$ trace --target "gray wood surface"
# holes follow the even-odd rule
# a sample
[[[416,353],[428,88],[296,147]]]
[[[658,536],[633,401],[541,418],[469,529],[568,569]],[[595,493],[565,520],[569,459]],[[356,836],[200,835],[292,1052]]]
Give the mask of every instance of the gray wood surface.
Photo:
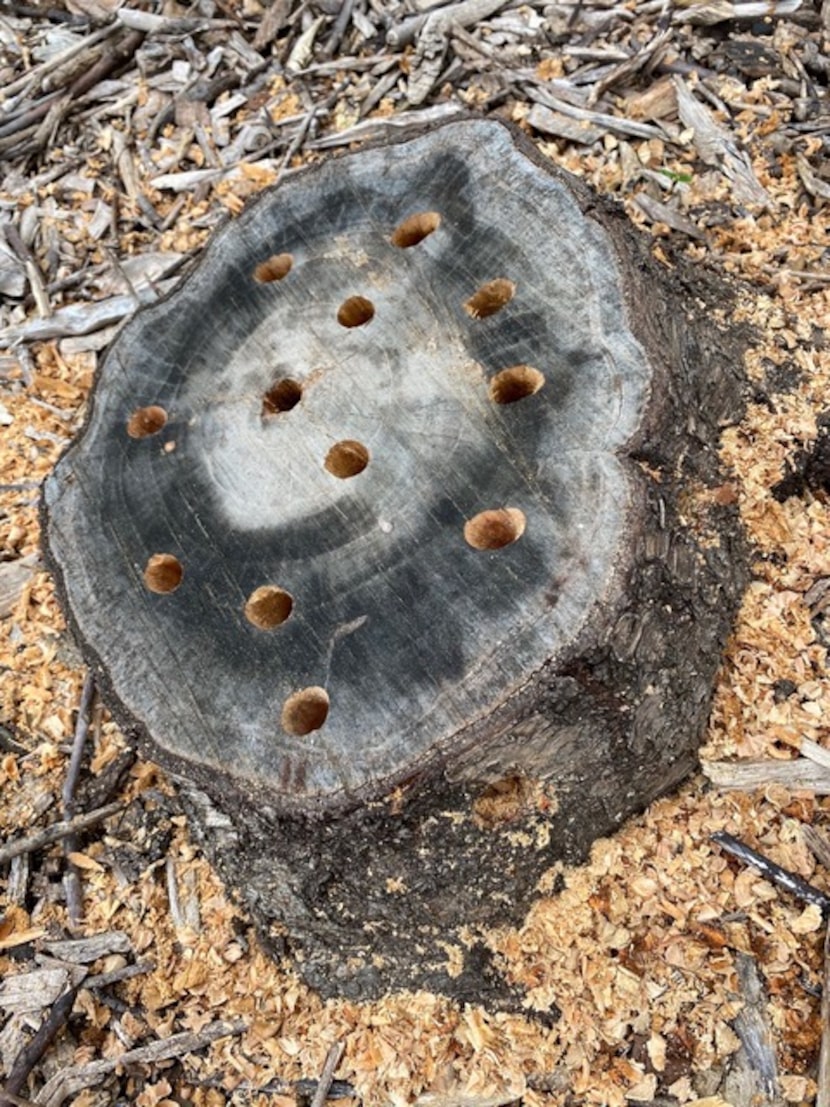
[[[119,718],[165,764],[187,778],[194,817],[203,831],[216,804],[233,826],[203,839],[267,924],[279,918],[304,950],[307,975],[320,987],[362,994],[417,980],[454,990],[483,988],[481,962],[454,984],[429,941],[521,911],[541,872],[558,857],[570,857],[691,771],[722,646],[747,575],[735,509],[703,494],[723,482],[716,451],[720,428],[740,412],[742,334],[714,325],[712,311],[729,303],[730,289],[680,261],[663,269],[618,211],[546,164],[516,132],[495,120],[461,120],[397,143],[342,156],[283,182],[217,235],[182,288],[129,323],[107,356],[86,428],[45,487],[46,544],[73,627]],[[705,507],[688,515],[693,490]],[[523,829],[537,845],[518,847]]]

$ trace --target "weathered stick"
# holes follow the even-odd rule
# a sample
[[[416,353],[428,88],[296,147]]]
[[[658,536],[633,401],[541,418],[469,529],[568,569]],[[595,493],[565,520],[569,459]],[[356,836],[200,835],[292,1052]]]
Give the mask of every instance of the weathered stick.
[[[62,791],[62,798],[66,819],[71,819],[75,813],[74,808],[75,801],[74,796],[77,783],[90,720],[92,701],[95,690],[95,684],[93,672],[88,669],[83,685],[76,723],[71,757]]]
[[[820,1012],[820,1020],[822,1030],[817,1078],[816,1107],[830,1107],[830,925],[828,925],[825,935],[823,955],[823,982]]]
[[[86,977],[80,986],[84,989],[97,989],[104,988],[145,973],[152,972],[156,967],[154,961],[144,960],[108,972]]]
[[[281,1095],[293,1095],[299,1104],[306,1104],[310,1107],[310,1102],[318,1086],[318,1080],[306,1078],[290,1081],[274,1077],[265,1084],[259,1085],[245,1079],[234,1087],[234,1094],[254,1096]],[[328,1100],[336,1099],[357,1098],[357,1093],[353,1085],[343,1080],[335,1080],[331,1083],[327,1096]],[[196,1086],[202,1089],[214,1088],[226,1092],[224,1077],[211,1076],[200,1080]]]
[[[801,754],[815,763],[825,768],[830,769],[830,752],[816,742],[810,739],[805,736],[801,736],[799,747]]]
[[[771,1032],[766,1013],[766,995],[756,961],[752,955],[738,952],[735,963],[739,989],[745,1005],[732,1022],[732,1027],[742,1043],[741,1048],[733,1058],[734,1068],[730,1075],[739,1085],[745,1087],[747,1082],[757,1098],[757,1102],[771,1103],[779,1101],[777,1060]],[[731,1095],[724,1089],[728,1098],[738,1102],[737,1094]]]
[[[340,12],[337,16],[331,31],[322,49],[322,55],[328,58],[332,57],[339,46],[345,34],[352,16],[354,0],[344,0]]]
[[[666,132],[657,125],[643,123],[580,107],[553,96],[543,88],[529,80],[523,91],[530,100],[544,105],[566,116],[598,126],[613,133],[642,138],[666,138]]]
[[[342,1057],[345,1047],[343,1042],[336,1042],[330,1048],[326,1057],[318,1084],[311,1102],[311,1107],[323,1107],[331,1087],[336,1069]]]
[[[53,107],[62,99],[67,110],[82,95],[126,60],[138,48],[144,37],[143,32],[131,31],[109,49],[104,51],[99,59],[76,79],[65,93],[58,90],[46,96],[30,109],[0,128],[0,132],[4,137],[12,135],[45,118]]]
[[[5,86],[4,93],[8,102],[16,94],[34,86],[48,74],[65,66],[77,56],[117,32],[117,25],[108,24],[75,43],[62,52],[56,54],[36,67]]]
[[[43,278],[34,255],[22,238],[17,228],[13,224],[9,223],[4,227],[6,240],[11,248],[24,265],[31,292],[41,318],[47,318],[52,314],[51,305],[43,282]]]
[[[203,1048],[219,1038],[241,1034],[247,1025],[240,1019],[231,1023],[218,1021],[209,1025],[197,1033],[186,1032],[177,1034],[128,1051],[116,1057],[102,1059],[86,1064],[63,1069],[50,1078],[39,1095],[40,1102],[48,1107],[59,1107],[68,1098],[86,1087],[90,1087],[109,1074],[123,1066],[139,1063],[154,1063],[183,1055]]]
[[[70,821],[75,815],[75,794],[88,733],[95,690],[95,682],[92,670],[88,670],[85,678],[77,717],[71,757],[62,792],[65,819]],[[64,839],[64,852],[66,859],[65,888],[70,925],[75,926],[79,925],[83,915],[83,898],[80,874],[68,855],[77,850],[78,845],[75,832],[71,832]]]
[[[0,864],[5,863],[17,856],[31,853],[75,833],[86,829],[97,824],[122,810],[125,806],[120,801],[51,825],[36,833],[0,846]]]
[[[11,1093],[7,1091],[2,1093],[4,1099],[6,1103],[11,1104],[15,1107],[38,1107],[32,1100]]]
[[[69,987],[56,1001],[33,1038],[20,1052],[14,1062],[0,1100],[2,1107],[7,1103],[6,1094],[16,1095],[24,1086],[31,1071],[44,1054],[55,1037],[68,1018],[73,1006],[78,991],[78,987]]]
[[[819,795],[830,795],[830,773],[807,756],[785,761],[766,759],[758,761],[708,762],[702,766],[704,774],[717,788],[753,791],[778,782],[791,789],[809,791]]]
[[[806,902],[820,907],[823,912],[830,912],[830,896],[806,881],[797,874],[785,869],[726,832],[719,831],[712,834],[711,839],[728,853],[756,869],[768,880]]]
[[[809,825],[802,826],[802,834],[807,845],[818,861],[826,868],[830,869],[830,840],[826,835]]]
[[[13,138],[16,132],[40,121],[39,125],[31,136],[27,131],[20,134],[18,143],[9,147],[7,152],[10,156],[33,152],[48,145],[64,117],[70,112],[81,96],[128,60],[144,39],[144,32],[130,31],[97,61],[78,77],[66,91],[44,99],[22,118],[5,126],[6,138]]]

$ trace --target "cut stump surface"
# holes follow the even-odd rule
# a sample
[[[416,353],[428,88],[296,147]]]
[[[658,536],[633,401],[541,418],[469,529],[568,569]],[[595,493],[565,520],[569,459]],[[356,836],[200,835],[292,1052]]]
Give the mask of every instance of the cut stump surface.
[[[515,131],[496,121],[460,120],[396,144],[358,151],[287,179],[215,236],[196,271],[167,299],[138,313],[107,354],[85,429],[45,486],[47,551],[75,632],[121,723],[182,778],[207,849],[247,899],[266,934],[283,923],[310,980],[324,991],[370,996],[390,986],[428,985],[470,998],[486,998],[486,957],[471,936],[478,927],[518,917],[543,872],[560,858],[569,859],[691,771],[721,651],[746,579],[743,542],[716,455],[720,429],[741,413],[743,336],[714,321],[733,293],[723,283],[680,263],[662,268],[619,212],[546,163]],[[464,927],[467,945],[448,963],[447,947]]]

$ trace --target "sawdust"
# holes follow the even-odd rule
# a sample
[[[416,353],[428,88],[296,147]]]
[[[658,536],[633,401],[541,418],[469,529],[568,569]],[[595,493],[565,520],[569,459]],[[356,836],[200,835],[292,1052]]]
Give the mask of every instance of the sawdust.
[[[57,1051],[45,1070],[118,1054],[145,1036],[201,1029],[216,1017],[244,1017],[248,1028],[175,1065],[125,1075],[123,1092],[141,1107],[188,1101],[198,1107],[227,1103],[233,1087],[314,1076],[336,1040],[347,1047],[338,1073],[372,1104],[501,1104],[519,1098],[530,1107],[574,1100],[617,1107],[662,1093],[701,1107],[721,1103],[703,1077],[723,1067],[740,1043],[731,1025],[742,1005],[734,964],[739,952],[755,957],[766,985],[784,1098],[796,1104],[814,1095],[822,937],[819,912],[796,904],[751,871],[735,868],[709,839],[724,828],[829,891],[830,882],[804,845],[800,826],[826,824],[830,801],[772,786],[757,795],[715,792],[699,777],[594,847],[587,865],[552,870],[523,926],[488,936],[504,973],[527,994],[528,1018],[489,1013],[426,994],[394,996],[375,1003],[320,1002],[287,967],[269,960],[189,838],[182,816],[170,815],[164,858],[151,860],[130,880],[112,862],[117,820],[76,859],[82,871],[86,933],[123,930],[136,956],[150,955],[155,968],[119,985],[119,1006],[82,991],[77,1008],[84,1020],[75,1044]],[[799,734],[826,745],[830,692],[825,653],[804,595],[830,574],[830,501],[812,493],[780,503],[770,494],[800,451],[813,441],[830,396],[830,356],[815,331],[830,324],[830,291],[799,276],[822,261],[830,228],[828,209],[804,195],[795,158],[786,152],[772,164],[765,142],[782,110],[765,78],[750,89],[724,81],[720,93],[727,104],[744,104],[736,122],[771,206],[709,227],[686,250],[695,259],[761,285],[744,296],[735,319],[753,322],[761,338],[746,362],[756,393],[740,426],[726,429],[722,446],[742,518],[755,546],[754,574],[721,669],[704,758],[790,758]],[[0,715],[27,746],[0,759],[0,826],[5,837],[57,812],[82,677],[46,572],[35,572],[0,627]],[[0,554],[9,559],[38,551],[37,487],[79,425],[95,364],[94,352],[69,354],[53,340],[34,346],[32,370],[10,369],[2,395],[8,419],[0,444]],[[693,219],[730,200],[725,177],[650,141],[628,143],[608,135],[601,153],[541,142],[547,154],[606,193],[622,194],[631,154],[639,166],[668,172],[683,185],[682,210]],[[11,904],[0,921],[0,975],[11,976],[27,966],[19,955],[42,936],[65,933],[68,921],[58,885],[41,878],[33,909]],[[187,251],[203,243],[208,201],[187,199],[179,219],[160,239],[163,250]],[[252,169],[215,187],[215,200],[232,211],[275,177],[271,168]],[[138,762],[131,770],[124,797],[152,806],[169,788],[154,766]],[[164,877],[165,858],[199,910],[190,925],[175,925]],[[118,758],[124,740],[106,720],[95,735],[91,773],[100,774]],[[297,109],[279,82],[269,109],[274,119]],[[110,1101],[87,1089],[71,1100],[78,1107]],[[125,256],[142,248],[141,235],[121,241]],[[154,197],[163,216],[173,204],[161,191]],[[643,225],[644,215],[627,195],[629,215]],[[57,879],[60,848],[52,848],[50,873]],[[109,955],[94,971],[114,969],[119,955]],[[534,1017],[556,1006],[559,1020]],[[293,1097],[269,1095],[266,1102],[293,1103]],[[669,227],[649,224],[658,240]],[[560,75],[552,60],[544,78]]]

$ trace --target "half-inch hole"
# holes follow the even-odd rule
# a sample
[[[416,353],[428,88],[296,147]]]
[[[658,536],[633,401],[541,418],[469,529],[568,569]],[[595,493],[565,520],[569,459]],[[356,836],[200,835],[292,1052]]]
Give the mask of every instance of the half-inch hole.
[[[544,385],[545,379],[542,373],[536,369],[527,365],[517,365],[501,371],[491,380],[489,392],[490,399],[497,404],[511,404],[537,393]]]
[[[300,401],[302,394],[302,387],[300,383],[290,378],[282,378],[274,383],[263,396],[262,405],[262,416],[268,416],[286,412],[294,408]]]
[[[270,630],[284,623],[290,617],[293,607],[293,598],[288,592],[276,586],[266,585],[259,587],[252,592],[245,605],[245,616],[251,624],[262,630]]]
[[[409,248],[418,244],[434,232],[440,226],[441,218],[437,212],[428,211],[414,214],[400,223],[391,236],[392,245],[402,248]]]
[[[255,280],[260,283],[269,283],[284,279],[290,271],[293,265],[293,257],[289,252],[271,256],[271,257],[257,265],[253,274]]]
[[[517,508],[503,508],[483,511],[466,522],[464,528],[464,538],[471,547],[480,550],[493,550],[502,548],[514,542],[524,533],[526,522],[525,514]]]
[[[295,736],[303,736],[321,728],[325,722],[329,711],[330,699],[324,688],[317,686],[310,686],[294,693],[287,698],[283,706],[281,716],[281,726],[289,734]]]
[[[173,592],[180,586],[183,576],[183,567],[181,563],[174,555],[165,553],[152,554],[149,558],[144,571],[144,582],[149,591],[159,594],[168,594]]]
[[[476,319],[486,318],[501,310],[515,295],[516,287],[513,282],[505,278],[498,278],[482,285],[463,306],[469,315]]]
[[[337,320],[343,327],[350,328],[361,326],[367,323],[373,318],[375,311],[373,303],[365,297],[359,296],[354,296],[345,300],[340,307],[337,314]]]
[[[355,476],[364,470],[368,464],[370,456],[368,449],[360,442],[353,440],[342,440],[331,447],[326,456],[324,463],[325,469],[334,476],[342,479],[346,479]]]
[[[493,782],[485,787],[474,801],[472,807],[474,815],[479,824],[486,828],[493,828],[511,822],[527,812],[531,805],[532,789],[529,780],[516,774]]]
[[[131,438],[139,439],[151,436],[159,432],[166,424],[168,417],[164,408],[156,405],[150,405],[135,410],[128,419],[127,426],[127,433]]]

